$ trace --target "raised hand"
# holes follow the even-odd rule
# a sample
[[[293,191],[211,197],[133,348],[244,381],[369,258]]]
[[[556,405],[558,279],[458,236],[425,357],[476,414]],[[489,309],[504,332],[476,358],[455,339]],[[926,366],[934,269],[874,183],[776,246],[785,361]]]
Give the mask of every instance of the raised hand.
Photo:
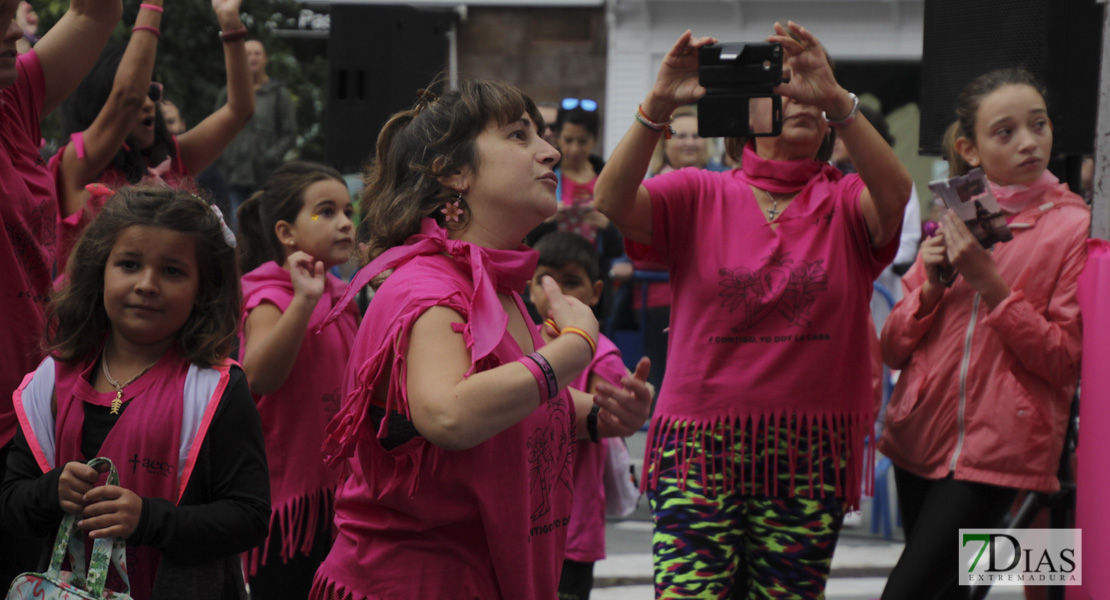
[[[222,31],[228,32],[239,28],[243,25],[240,19],[241,0],[212,0],[212,6]]]
[[[594,340],[598,340],[599,324],[591,308],[576,298],[563,294],[555,280],[549,276],[544,276],[541,281],[542,290],[546,296],[549,309],[548,314],[542,317],[553,319],[560,329],[567,326],[577,327],[588,333]]]
[[[234,14],[237,19],[240,12],[241,4],[241,0],[212,0],[212,7],[215,13],[219,16]]]
[[[781,44],[784,52],[784,80],[790,78],[775,88],[775,92],[801,103],[816,106],[830,114],[829,119],[839,119],[847,116],[851,108],[848,94],[837,82],[823,47],[816,37],[805,28],[790,20],[785,27],[776,21],[774,27],[776,33],[768,37],[768,42],[777,42]]]
[[[678,107],[695,101],[702,97],[706,91],[698,82],[698,50],[704,45],[717,43],[718,39],[711,37],[694,38],[691,31],[686,30],[664,57],[651,93],[649,106],[645,105],[644,109],[651,118],[665,120]]]
[[[297,251],[290,255],[287,260],[295,296],[300,295],[314,307],[325,290],[326,280],[324,264],[303,251]]]
[[[66,512],[78,514],[82,512],[86,504],[84,496],[95,486],[100,475],[98,471],[82,462],[73,461],[66,463],[60,476],[58,485],[59,503],[61,509]]]
[[[594,403],[602,408],[598,414],[598,434],[602,437],[628,436],[638,431],[650,416],[653,392],[646,380],[650,370],[650,359],[642,356],[633,375],[622,378],[622,385],[619,389],[604,382],[597,383]]]

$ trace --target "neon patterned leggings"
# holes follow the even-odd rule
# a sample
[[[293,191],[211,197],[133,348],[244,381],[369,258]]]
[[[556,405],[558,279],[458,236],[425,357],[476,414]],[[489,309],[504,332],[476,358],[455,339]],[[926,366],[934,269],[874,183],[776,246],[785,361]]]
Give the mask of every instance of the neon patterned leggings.
[[[822,599],[844,513],[843,501],[835,497],[833,484],[827,482],[811,500],[799,490],[795,497],[786,497],[787,484],[780,486],[780,498],[762,495],[763,489],[728,491],[719,469],[711,479],[708,494],[702,481],[701,465],[695,460],[681,487],[674,459],[675,451],[673,443],[665,447],[657,486],[647,492],[655,525],[653,548],[656,598],[741,599]],[[731,449],[744,458],[744,468],[758,470],[757,481],[763,479],[764,452],[774,452],[773,448],[750,455],[743,447]],[[720,460],[725,440],[719,429],[712,434],[711,447],[716,451],[705,460]],[[684,451],[704,453],[704,443],[699,436],[686,441]],[[780,484],[790,469],[784,462],[786,452],[780,452],[778,470]],[[782,435],[780,445],[798,442]],[[824,471],[833,468],[826,452]],[[764,445],[758,431],[756,449]]]

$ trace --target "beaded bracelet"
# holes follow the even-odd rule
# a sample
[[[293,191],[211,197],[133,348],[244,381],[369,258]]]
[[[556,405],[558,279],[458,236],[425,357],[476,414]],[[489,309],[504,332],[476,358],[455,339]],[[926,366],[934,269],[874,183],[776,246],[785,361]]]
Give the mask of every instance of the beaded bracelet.
[[[549,362],[539,352],[534,352],[521,358],[518,362],[522,363],[532,374],[536,379],[540,394],[540,405],[545,404],[552,398],[557,397],[559,389],[555,373]]]
[[[132,32],[145,31],[152,33],[157,37],[160,37],[160,32],[158,28],[151,26],[139,25],[141,26],[135,26],[132,28]]]
[[[639,123],[651,130],[657,132],[663,132],[665,139],[670,139],[674,133],[673,127],[670,126],[674,119],[672,118],[664,122],[655,122],[644,112],[642,105],[638,105],[635,117]]]
[[[241,40],[246,38],[249,32],[244,24],[237,29],[229,32],[219,31],[219,37],[225,44]]]
[[[163,13],[164,11],[163,7],[157,5],[146,3],[140,3],[140,10],[145,9],[154,11],[159,13]]]

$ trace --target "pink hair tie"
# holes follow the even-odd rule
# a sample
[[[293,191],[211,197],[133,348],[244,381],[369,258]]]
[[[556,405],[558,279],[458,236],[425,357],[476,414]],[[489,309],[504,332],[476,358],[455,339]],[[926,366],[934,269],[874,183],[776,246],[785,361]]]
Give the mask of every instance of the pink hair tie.
[[[163,7],[147,3],[140,4],[140,9],[146,9],[154,11],[159,13],[163,13],[164,11]]]
[[[148,31],[152,33],[157,37],[160,37],[160,32],[158,28],[151,26],[134,26],[132,30],[133,33],[139,31]]]

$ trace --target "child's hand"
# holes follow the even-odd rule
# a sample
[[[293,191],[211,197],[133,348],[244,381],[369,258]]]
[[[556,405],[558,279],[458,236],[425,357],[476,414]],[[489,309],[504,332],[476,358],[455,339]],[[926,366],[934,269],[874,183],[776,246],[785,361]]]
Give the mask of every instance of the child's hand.
[[[133,492],[123,487],[106,485],[94,488],[85,495],[85,501],[88,503],[83,512],[83,519],[77,523],[81,529],[89,533],[91,538],[103,538],[114,537],[127,538],[136,530],[141,515],[143,499]]]
[[[59,478],[58,489],[60,507],[63,511],[76,514],[81,513],[85,506],[84,497],[95,485],[100,475],[98,471],[84,463],[74,461],[66,463]]]
[[[560,329],[569,326],[577,327],[586,332],[596,341],[599,333],[599,324],[591,308],[576,298],[563,294],[559,286],[552,277],[546,275],[541,278],[541,286],[546,298],[549,309],[547,315],[542,315],[545,319],[550,318],[554,320]]]
[[[315,260],[311,255],[301,251],[297,251],[290,255],[287,259],[295,296],[302,296],[310,305],[314,307],[325,290],[326,280],[323,263]]]
[[[944,215],[943,228],[947,242],[946,251],[948,260],[970,285],[978,291],[984,300],[992,308],[1009,296],[1011,290],[999,274],[993,255],[984,248],[954,211],[950,210]]]
[[[650,360],[646,357],[642,357],[637,365],[635,373],[622,379],[622,388],[618,389],[603,382],[597,383],[594,401],[601,409],[598,415],[598,434],[602,437],[630,436],[640,429],[650,416],[653,393],[646,381],[650,368]]]
[[[946,248],[945,237],[943,231],[939,231],[927,239],[921,244],[920,250],[925,271],[929,282],[938,287],[943,286],[945,281],[950,280],[953,275],[952,266],[948,259]]]

